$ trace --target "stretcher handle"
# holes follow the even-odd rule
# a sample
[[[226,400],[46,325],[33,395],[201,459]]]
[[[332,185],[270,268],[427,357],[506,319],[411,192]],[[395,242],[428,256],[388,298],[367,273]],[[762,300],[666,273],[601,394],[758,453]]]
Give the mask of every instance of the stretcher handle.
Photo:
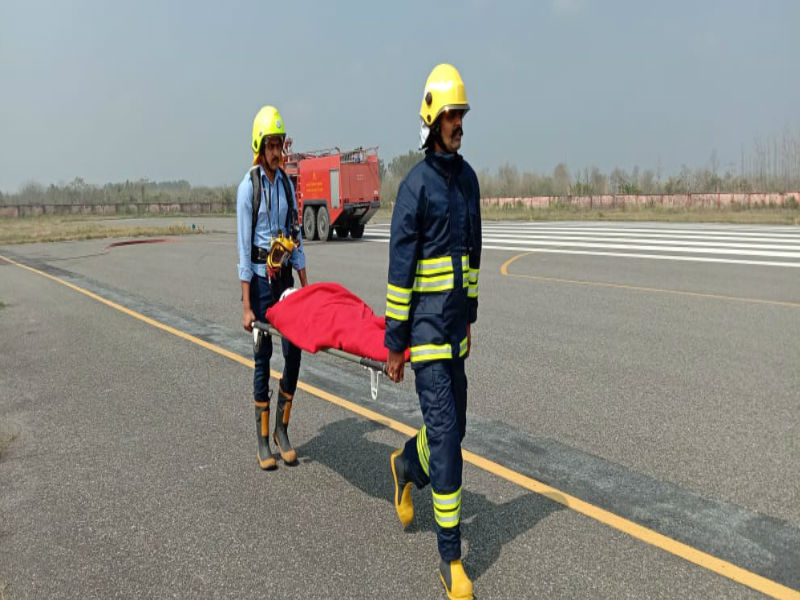
[[[355,363],[370,369],[386,374],[386,364],[366,357],[362,357],[345,351],[333,348],[322,348],[321,351],[326,353]],[[251,324],[253,328],[277,337],[283,337],[279,331],[267,323],[259,321],[255,321]]]

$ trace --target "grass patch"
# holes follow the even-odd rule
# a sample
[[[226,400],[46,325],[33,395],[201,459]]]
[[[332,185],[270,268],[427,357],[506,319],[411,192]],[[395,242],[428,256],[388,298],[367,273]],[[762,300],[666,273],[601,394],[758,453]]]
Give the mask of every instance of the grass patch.
[[[800,210],[792,208],[752,208],[748,209],[736,208],[717,209],[652,207],[628,207],[593,209],[562,207],[555,207],[543,209],[532,209],[520,206],[507,207],[483,206],[481,212],[483,220],[574,221],[646,221],[690,223],[765,224],[800,225]]]
[[[180,223],[168,226],[143,226],[107,225],[87,220],[85,216],[77,218],[44,216],[43,217],[13,218],[0,219],[0,245],[42,242],[75,241],[103,238],[146,237],[172,235],[182,235],[204,233],[204,228],[189,226]]]
[[[224,210],[217,212],[184,212],[180,211],[159,213],[157,212],[129,213],[123,213],[103,215],[97,217],[106,220],[150,219],[178,217],[183,217],[188,219],[206,217],[235,217],[237,212],[235,210]],[[87,216],[81,217],[85,220]]]
[[[564,206],[539,209],[514,205],[505,207],[491,206],[482,206],[481,215],[484,221],[642,221],[689,223],[764,224],[789,225],[800,225],[800,208],[749,208],[736,207],[715,209],[655,207],[628,207],[593,209]],[[384,203],[374,216],[371,222],[380,223],[391,222],[392,210],[390,203]]]

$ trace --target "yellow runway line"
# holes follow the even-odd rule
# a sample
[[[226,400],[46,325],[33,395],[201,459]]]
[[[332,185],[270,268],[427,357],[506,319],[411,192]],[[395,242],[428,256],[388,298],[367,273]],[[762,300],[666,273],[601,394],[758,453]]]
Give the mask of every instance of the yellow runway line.
[[[612,288],[652,293],[657,293],[678,295],[711,299],[724,300],[756,304],[761,304],[796,308],[800,308],[800,303],[784,301],[777,301],[753,298],[668,289],[603,282],[522,274],[513,274],[508,272],[508,266],[523,257],[534,253],[528,252],[516,255],[501,265],[501,274],[512,278],[527,279],[559,283]]]
[[[779,600],[800,600],[800,592],[711,555],[584,501],[466,450],[462,450],[465,461],[497,476],[549,499],[615,529],[713,572]]]
[[[194,343],[243,365],[254,368],[254,362],[246,359],[239,355],[219,347],[206,341],[171,327],[139,313],[87,290],[37,269],[17,262],[4,256],[0,255],[1,259],[11,264],[42,276],[56,282],[143,322],[181,338]]]
[[[503,263],[500,270],[502,275],[507,276],[509,275],[507,271],[508,267],[513,263],[519,259],[532,253],[529,252],[520,253],[520,254],[516,255]]]
[[[487,472],[551,500],[613,528],[711,571],[779,600],[800,600],[800,592],[727,562],[663,535],[510,469],[467,450],[461,451],[465,461]],[[66,281],[0,255],[0,259],[56,282],[143,322],[230,359],[254,369],[254,362],[227,350],[164,324]],[[309,384],[298,382],[299,388],[317,397],[407,436],[415,435],[417,430],[407,425]],[[526,254],[521,254],[507,261],[501,269],[504,275],[506,266]],[[272,377],[280,378],[281,374],[271,370]]]

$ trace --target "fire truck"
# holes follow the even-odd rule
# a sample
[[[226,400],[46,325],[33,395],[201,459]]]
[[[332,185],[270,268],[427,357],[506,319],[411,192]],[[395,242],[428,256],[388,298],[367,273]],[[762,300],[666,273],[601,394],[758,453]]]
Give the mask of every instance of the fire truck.
[[[291,152],[291,139],[287,139],[286,143],[283,168],[292,180],[295,187],[299,215],[303,229],[303,237],[307,240],[331,240],[334,230],[338,238],[362,238],[366,224],[380,206],[380,186],[377,148],[359,148],[349,151],[342,151],[337,148],[308,152]]]

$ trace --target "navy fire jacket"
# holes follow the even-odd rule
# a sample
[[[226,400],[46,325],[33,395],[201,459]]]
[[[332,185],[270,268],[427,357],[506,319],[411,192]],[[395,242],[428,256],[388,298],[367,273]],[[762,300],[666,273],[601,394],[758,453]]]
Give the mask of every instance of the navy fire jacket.
[[[385,346],[391,350],[403,351],[410,346],[412,367],[419,366],[426,361],[448,359],[465,355],[467,351],[467,324],[477,320],[478,280],[481,250],[481,228],[479,184],[474,170],[457,154],[442,154],[428,151],[424,159],[414,167],[400,185],[391,224],[390,257],[387,292]]]

